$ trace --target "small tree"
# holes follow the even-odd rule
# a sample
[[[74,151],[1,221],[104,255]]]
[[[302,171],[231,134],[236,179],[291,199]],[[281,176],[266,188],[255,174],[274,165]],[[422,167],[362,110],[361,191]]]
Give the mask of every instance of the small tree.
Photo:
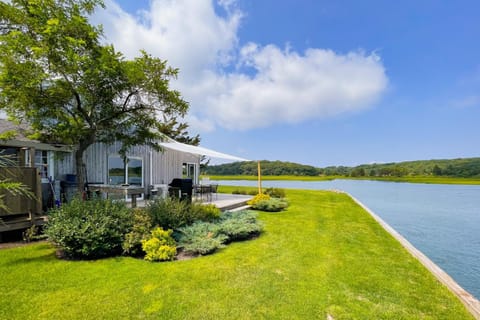
[[[183,117],[188,109],[188,104],[181,97],[180,93],[169,88],[169,80],[177,76],[178,70],[168,67],[167,63],[144,52],[134,60],[127,60],[110,45],[100,44],[101,28],[90,25],[86,16],[93,12],[96,6],[103,6],[102,0],[13,0],[8,4],[0,1],[0,109],[5,110],[11,119],[27,122],[33,130],[34,137],[46,141],[53,141],[76,146],[75,157],[79,188],[83,186],[85,179],[83,168],[83,155],[87,148],[95,142],[110,143],[114,141],[122,142],[121,154],[125,155],[132,145],[142,144],[160,148],[157,143],[162,138],[161,131],[176,131],[177,136],[186,129],[185,124],[177,122],[177,117]]]

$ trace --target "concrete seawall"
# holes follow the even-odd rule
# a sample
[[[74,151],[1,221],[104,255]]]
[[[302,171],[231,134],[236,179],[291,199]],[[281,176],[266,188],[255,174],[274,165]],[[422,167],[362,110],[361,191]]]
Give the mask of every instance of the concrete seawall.
[[[469,311],[476,319],[480,320],[480,301],[478,300],[465,290],[444,271],[420,251],[416,248],[394,229],[365,205],[350,194],[346,193],[360,206],[366,211],[389,233],[397,240],[398,240],[403,247],[418,260],[442,283],[452,292],[456,295]]]

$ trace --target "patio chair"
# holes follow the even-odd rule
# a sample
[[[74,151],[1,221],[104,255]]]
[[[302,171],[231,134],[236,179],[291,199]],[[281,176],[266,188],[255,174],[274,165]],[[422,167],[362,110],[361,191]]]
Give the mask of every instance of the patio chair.
[[[215,195],[215,199],[218,200],[218,194],[217,192],[218,188],[218,184],[211,184],[210,189],[211,193]]]

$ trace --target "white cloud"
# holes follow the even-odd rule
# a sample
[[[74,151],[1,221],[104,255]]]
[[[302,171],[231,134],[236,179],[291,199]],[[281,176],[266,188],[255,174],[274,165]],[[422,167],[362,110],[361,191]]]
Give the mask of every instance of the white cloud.
[[[107,3],[107,10],[99,12],[93,17],[93,21],[102,23],[108,40],[129,57],[136,56],[141,49],[167,60],[171,66],[180,68],[180,77],[174,84],[191,104],[189,120],[192,128],[201,131],[211,131],[217,126],[233,129],[248,129],[282,123],[294,123],[368,108],[384,91],[388,82],[383,65],[377,55],[357,51],[342,55],[329,50],[312,48],[300,53],[273,45],[261,46],[252,42],[239,48],[237,34],[243,14],[236,8],[234,0],[219,0],[217,5],[223,8],[226,13],[219,15],[212,0],[151,0],[151,8],[134,16],[125,12],[115,3]]]

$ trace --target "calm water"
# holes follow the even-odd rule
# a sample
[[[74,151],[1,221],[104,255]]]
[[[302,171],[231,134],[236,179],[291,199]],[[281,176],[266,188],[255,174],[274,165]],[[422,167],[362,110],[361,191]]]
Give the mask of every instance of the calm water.
[[[480,299],[480,186],[397,183],[373,181],[335,180],[331,181],[304,182],[300,181],[265,181],[261,184],[265,187],[273,187],[303,189],[336,189],[345,191],[351,194],[361,201],[400,233],[418,249],[426,255],[452,277],[465,289]],[[256,181],[241,181],[218,181],[222,185],[257,186]]]

